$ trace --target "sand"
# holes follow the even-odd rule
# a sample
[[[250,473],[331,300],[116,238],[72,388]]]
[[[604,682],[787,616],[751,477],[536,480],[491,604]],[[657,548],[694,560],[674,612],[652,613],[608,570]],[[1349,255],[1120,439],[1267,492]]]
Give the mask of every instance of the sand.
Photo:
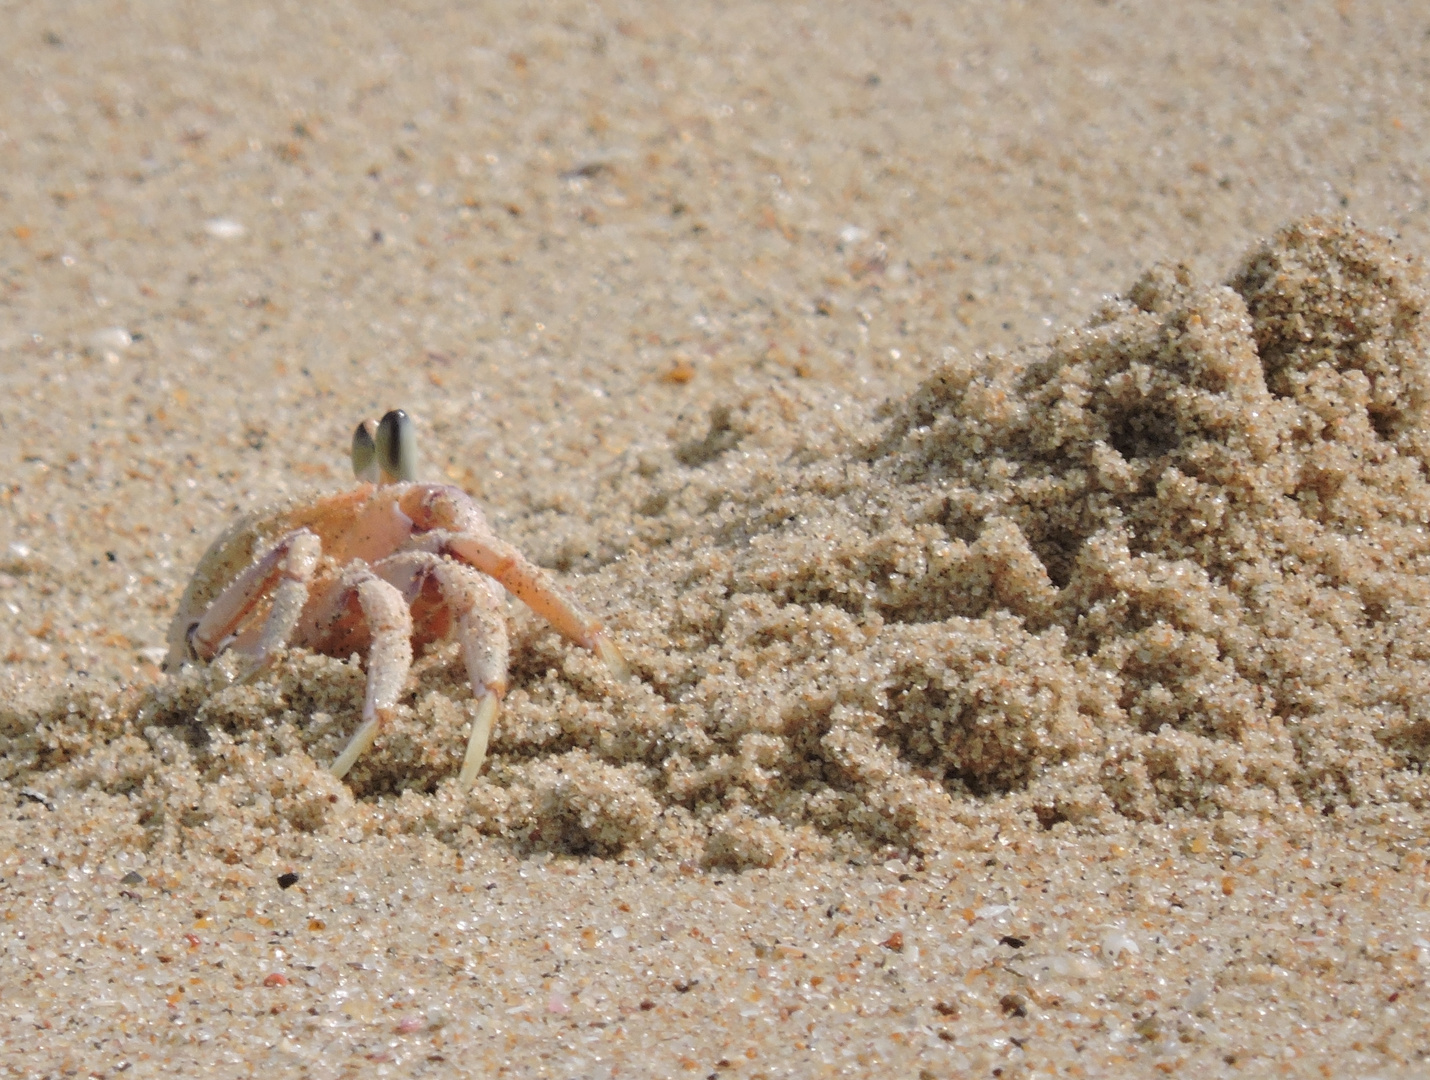
[[[1424,18],[1416,9],[1191,7],[1179,15],[1090,6],[836,10],[760,7],[465,9],[54,6],[10,12],[0,124],[0,430],[13,462],[0,476],[0,1065],[11,1075],[1148,1075],[1420,1075],[1430,1052],[1430,715],[1427,711],[1430,363]],[[475,705],[454,645],[420,655],[394,721],[342,783],[325,772],[362,712],[363,661],[294,649],[247,681],[229,658],[164,676],[165,635],[184,585],[209,542],[244,512],[342,487],[352,425],[399,405],[418,422],[425,477],[471,491],[494,524],[609,626],[636,675],[626,684],[511,600],[512,683],[477,786],[455,783]]]

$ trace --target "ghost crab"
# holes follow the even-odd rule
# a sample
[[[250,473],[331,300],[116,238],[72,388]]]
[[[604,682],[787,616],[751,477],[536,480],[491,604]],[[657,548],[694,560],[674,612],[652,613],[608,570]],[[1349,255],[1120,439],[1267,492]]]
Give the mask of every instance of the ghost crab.
[[[629,677],[621,654],[600,623],[562,593],[550,576],[491,531],[479,506],[458,487],[414,482],[416,452],[413,425],[405,413],[394,409],[377,422],[365,420],[353,434],[352,459],[359,486],[339,494],[265,508],[240,519],[213,542],[196,569],[169,629],[166,672],[232,652],[243,658],[250,678],[290,644],[339,658],[366,651],[367,679],[361,725],[329,769],[343,778],[392,715],[409,673],[414,648],[456,635],[478,705],[458,781],[464,788],[472,783],[482,765],[508,675],[508,635],[503,613],[503,586],[571,641],[595,652],[618,679]]]

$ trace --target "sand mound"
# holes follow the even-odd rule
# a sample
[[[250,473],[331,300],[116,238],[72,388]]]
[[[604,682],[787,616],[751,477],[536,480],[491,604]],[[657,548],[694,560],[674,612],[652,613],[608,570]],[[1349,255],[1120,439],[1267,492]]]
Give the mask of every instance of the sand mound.
[[[1079,330],[1017,355],[953,361],[880,415],[816,391],[760,391],[717,411],[704,431],[678,424],[668,444],[632,453],[581,512],[533,521],[534,554],[563,571],[625,641],[641,682],[613,686],[595,659],[567,648],[531,616],[514,611],[516,670],[487,773],[469,795],[453,785],[472,704],[450,647],[420,661],[401,719],[341,786],[314,766],[335,756],[361,711],[362,671],[354,664],[295,652],[254,685],[236,685],[221,663],[114,702],[77,694],[0,715],[13,783],[99,787],[127,801],[149,835],[198,836],[217,818],[243,819],[267,836],[294,830],[430,830],[458,842],[468,832],[499,835],[522,847],[612,855],[628,849],[728,866],[769,865],[796,854],[938,849],[981,827],[1101,827],[1177,813],[1224,817],[1397,799],[1423,802],[1430,749],[1430,635],[1426,623],[1430,559],[1430,350],[1427,285],[1417,263],[1351,226],[1313,218],[1290,227],[1249,255],[1227,285],[1200,285],[1184,267],[1156,267]]]

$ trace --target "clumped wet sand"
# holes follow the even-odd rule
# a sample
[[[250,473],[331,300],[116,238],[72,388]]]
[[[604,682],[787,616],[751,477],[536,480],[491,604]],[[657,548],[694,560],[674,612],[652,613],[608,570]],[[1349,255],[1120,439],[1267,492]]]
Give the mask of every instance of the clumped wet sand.
[[[0,1065],[14,1075],[470,1074],[1031,1076],[1174,1072],[1415,1075],[1425,1062],[1430,958],[1426,576],[1430,553],[1430,282],[1401,134],[1426,108],[1403,88],[1381,140],[1347,124],[1320,141],[1328,176],[1365,199],[1370,228],[1278,156],[1271,126],[1250,152],[1177,133],[1160,156],[1138,100],[1102,96],[1125,83],[1202,95],[1202,127],[1272,124],[1268,103],[1327,92],[1297,52],[1256,99],[1215,73],[1287,39],[1270,14],[1230,29],[1209,16],[1178,39],[1196,61],[1149,76],[1163,27],[1077,16],[1078,64],[1053,52],[1040,20],[945,24],[943,14],[804,20],[805,45],[747,51],[769,14],[753,7],[676,25],[651,10],[472,26],[459,10],[326,20],[335,45],[273,48],[295,13],[217,11],[210,36],[192,41],[176,10],[155,6],[109,40],[78,13],[29,11],[16,61],[25,108],[0,123],[9,155],[2,423],[21,465],[1,490],[0,637]],[[495,523],[611,627],[637,678],[625,684],[512,601],[512,681],[483,774],[470,792],[455,783],[475,705],[453,645],[420,656],[395,721],[342,783],[324,770],[358,724],[362,660],[290,651],[254,680],[226,660],[163,677],[156,666],[177,595],[210,538],[254,505],[337,487],[351,423],[399,403],[419,421],[427,474],[472,490]],[[1027,124],[1027,100],[1094,111],[987,152],[998,117]],[[1345,48],[1369,55],[1410,37],[1330,16]],[[1096,206],[1097,240],[1077,241],[1067,205]],[[975,107],[961,113],[931,89],[950,81]]]

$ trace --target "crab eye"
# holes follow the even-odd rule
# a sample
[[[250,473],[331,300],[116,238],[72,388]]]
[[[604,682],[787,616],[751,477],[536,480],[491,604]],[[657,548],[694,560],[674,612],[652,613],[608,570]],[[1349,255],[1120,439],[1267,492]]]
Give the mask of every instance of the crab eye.
[[[358,424],[353,436],[351,455],[354,474],[357,480],[376,483],[379,479],[377,463],[377,455],[374,435],[378,425],[370,418]]]
[[[415,481],[417,457],[415,427],[406,413],[401,409],[388,412],[378,425],[375,440],[377,462],[385,482]]]

